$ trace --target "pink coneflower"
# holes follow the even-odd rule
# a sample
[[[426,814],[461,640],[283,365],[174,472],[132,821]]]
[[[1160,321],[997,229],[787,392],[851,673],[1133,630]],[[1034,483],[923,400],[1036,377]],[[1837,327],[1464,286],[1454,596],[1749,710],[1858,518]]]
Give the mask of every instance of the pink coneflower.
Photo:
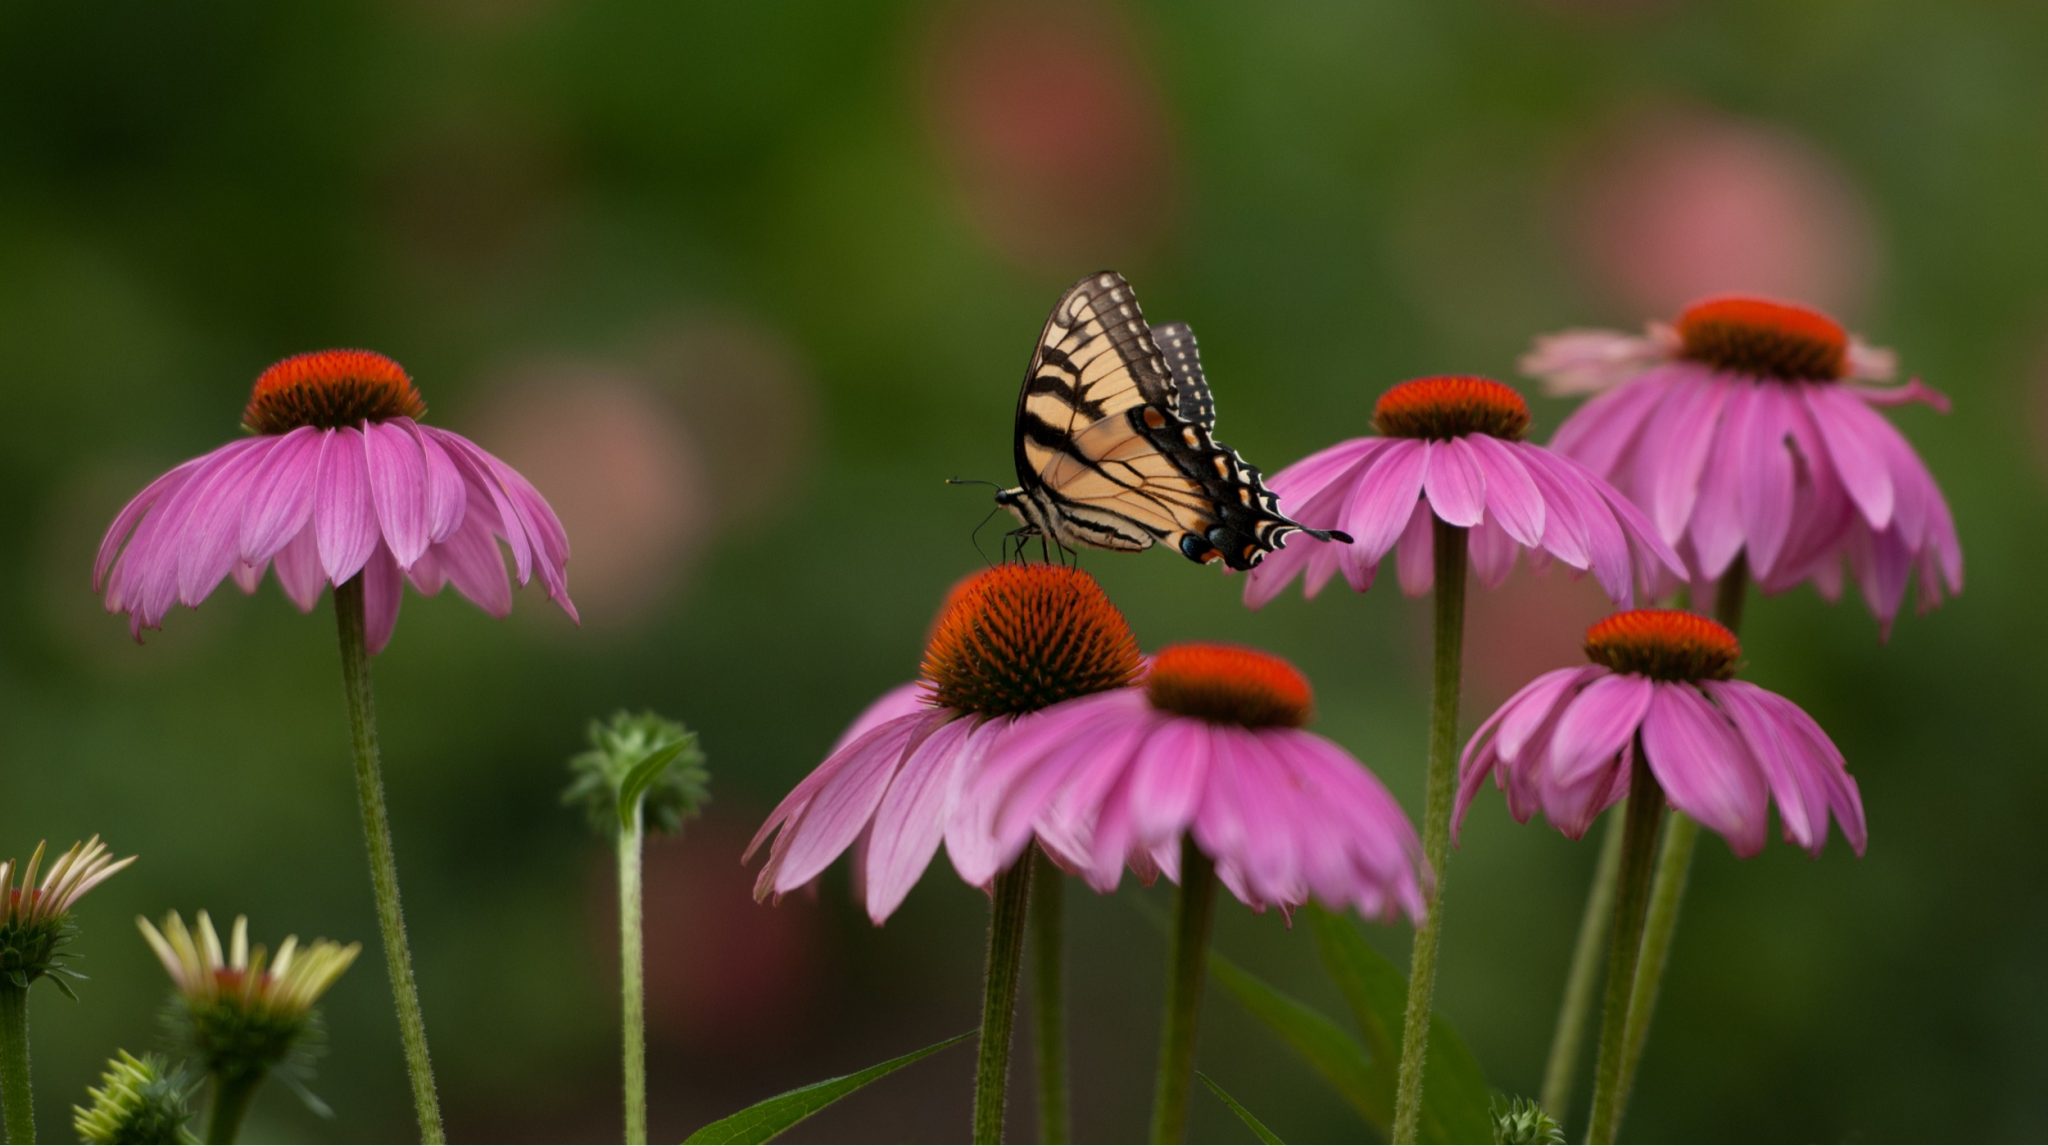
[[[900,904],[944,841],[970,884],[984,886],[1002,866],[980,861],[987,846],[964,831],[953,814],[962,781],[986,765],[992,745],[1005,731],[1058,702],[1129,684],[1140,670],[1137,647],[1128,625],[1093,579],[1073,568],[1016,564],[993,567],[959,584],[942,609],[924,656],[920,681],[893,690],[862,714],[831,754],[778,805],[747,850],[750,857],[771,834],[775,838],[757,885],[758,896],[783,895],[810,882],[835,858],[865,836],[864,891],[869,914],[878,925]]]
[[[573,618],[577,615],[566,589],[567,537],[545,499],[517,472],[461,435],[418,422],[426,407],[410,378],[395,361],[367,350],[328,350],[286,358],[259,375],[242,419],[249,436],[186,462],[153,481],[118,514],[102,542],[94,570],[95,590],[105,589],[107,610],[129,614],[133,632],[159,627],[174,602],[194,608],[230,574],[243,592],[253,592],[272,563],[283,592],[302,611],[310,612],[324,587],[362,576],[367,602],[367,640],[371,653],[383,649],[395,625],[405,579],[430,596],[449,584],[494,617],[509,614],[512,592],[498,542],[506,544],[521,585],[537,572],[549,596]]]
[[[1419,379],[1396,386],[1379,398],[1372,421],[1380,436],[1347,440],[1279,470],[1268,484],[1302,523],[1350,533],[1352,543],[1289,547],[1271,556],[1249,575],[1244,598],[1253,608],[1265,604],[1299,576],[1312,597],[1340,570],[1357,592],[1370,588],[1381,559],[1396,548],[1400,585],[1411,596],[1427,592],[1434,583],[1432,521],[1468,529],[1471,565],[1481,582],[1494,587],[1504,581],[1521,549],[1544,554],[1578,570],[1589,570],[1612,601],[1630,603],[1637,585],[1652,594],[1685,569],[1633,505],[1579,463],[1523,440],[1531,421],[1527,404],[1514,389],[1483,377],[1446,376]]]
[[[1871,408],[1921,402],[1945,411],[1948,399],[1916,380],[1899,387],[1870,385],[1894,377],[1894,356],[1851,337],[1832,318],[1807,308],[1745,297],[1726,297],[1691,305],[1672,326],[1653,322],[1644,337],[1604,331],[1572,331],[1539,339],[1521,367],[1559,393],[1601,393],[1560,425],[1552,447],[1608,478],[1642,505],[1661,536],[1679,549],[1699,582],[1718,580],[1742,558],[1748,574],[1767,593],[1811,581],[1830,600],[1839,593],[1844,560],[1885,631],[1899,610],[1910,575],[1918,571],[1918,604],[1923,611],[1962,587],[1962,557],[1949,507],[1922,461],[1898,431]]]
[[[1114,889],[1127,862],[1144,877],[1161,870],[1177,883],[1151,1141],[1183,1142],[1215,889],[1219,881],[1253,909],[1303,904],[1312,896],[1331,906],[1353,907],[1368,918],[1421,917],[1424,911],[1421,842],[1396,802],[1360,763],[1337,745],[1306,731],[1312,700],[1309,683],[1291,664],[1263,652],[1211,643],[1167,647],[1151,659],[1142,685],[1069,701],[1007,731],[972,790],[964,814],[994,846],[979,859],[993,866],[1017,857],[1035,836],[1057,863],[1078,871],[1100,892]]]
[[[1177,880],[1184,837],[1213,861],[1223,883],[1246,905],[1293,907],[1314,898],[1334,907],[1352,907],[1368,918],[1421,917],[1420,840],[1397,803],[1375,777],[1343,748],[1303,728],[1311,715],[1311,685],[1292,664],[1263,652],[1223,645],[1186,644],[1165,648],[1154,657],[1142,684],[1066,703],[1008,731],[969,797],[994,848],[973,860],[996,868],[1013,860],[1035,837],[1100,893],[1114,890],[1128,861],[1142,878],[1160,870]]]
[[[1765,844],[1769,804],[1775,801],[1785,839],[1817,855],[1823,847],[1831,815],[1859,856],[1868,835],[1860,795],[1838,749],[1809,714],[1781,696],[1732,677],[1741,651],[1733,632],[1706,617],[1678,610],[1639,610],[1612,615],[1588,629],[1585,647],[1592,664],[1545,673],[1516,694],[1482,725],[1463,754],[1457,815],[1459,825],[1489,775],[1506,793],[1512,815],[1524,823],[1538,810],[1571,839],[1581,838],[1598,814],[1627,795],[1637,755],[1674,807],[1724,836],[1738,856],[1755,855]]]

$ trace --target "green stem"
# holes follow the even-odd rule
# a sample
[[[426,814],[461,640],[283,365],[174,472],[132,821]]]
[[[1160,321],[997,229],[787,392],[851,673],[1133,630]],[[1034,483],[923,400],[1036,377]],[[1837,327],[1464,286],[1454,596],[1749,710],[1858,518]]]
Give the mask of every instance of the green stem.
[[[985,967],[985,983],[973,1109],[973,1142],[980,1146],[1001,1142],[1003,1136],[1012,1038],[1031,883],[1031,863],[1019,862],[994,880]]]
[[[383,791],[366,636],[364,586],[360,574],[334,589],[344,687],[351,726],[355,776],[381,935],[412,1091],[420,1138],[428,1146],[446,1142],[403,919],[394,851]]]
[[[641,807],[635,803],[630,829],[617,833],[617,849],[620,943],[625,1142],[632,1146],[645,1146],[647,1139],[647,1103],[645,1057],[644,956],[642,861],[644,830]]]
[[[1635,986],[1630,1000],[1624,1048],[1622,1095],[1627,1097],[1647,1041],[1647,1036],[1669,957],[1699,833],[1699,824],[1682,814],[1674,813],[1658,859]],[[1739,558],[1717,583],[1714,607],[1714,617],[1733,632],[1741,628],[1749,581],[1746,559]]]
[[[1042,851],[1033,850],[1033,889],[1029,910],[1039,1140],[1049,1146],[1071,1142],[1065,1017],[1063,926],[1063,875]]]
[[[1151,1129],[1152,1143],[1185,1142],[1201,1006],[1217,882],[1212,862],[1188,836],[1182,840],[1181,879],[1174,896],[1174,928],[1170,939],[1168,976]]]
[[[1625,1035],[1642,942],[1656,836],[1665,801],[1664,793],[1650,772],[1639,744],[1634,754],[1619,863],[1595,1083],[1587,1142],[1610,1143],[1615,1142],[1626,1098]]]
[[[1432,877],[1425,917],[1414,935],[1391,1142],[1415,1143],[1420,1129],[1423,1084],[1440,934],[1456,767],[1459,693],[1467,563],[1467,530],[1433,520],[1434,584],[1434,661],[1423,832],[1424,854]]]
[[[1623,836],[1622,819],[1610,817],[1580,924],[1540,1094],[1541,1107],[1562,1125],[1567,1119],[1605,947]]]
[[[27,989],[0,982],[0,1115],[4,1115],[5,1141],[11,1143],[32,1143],[36,1141],[28,1036]]]
[[[242,1073],[231,1079],[215,1076],[212,1103],[205,1142],[217,1144],[232,1143],[237,1140],[240,1128],[263,1077],[261,1073]]]

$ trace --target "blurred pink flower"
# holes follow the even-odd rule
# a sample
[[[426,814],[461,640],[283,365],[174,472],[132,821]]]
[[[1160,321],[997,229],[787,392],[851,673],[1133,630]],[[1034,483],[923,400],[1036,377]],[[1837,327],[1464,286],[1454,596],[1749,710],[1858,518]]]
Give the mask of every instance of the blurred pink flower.
[[[918,682],[891,691],[862,714],[823,763],[793,789],[771,814],[747,849],[747,858],[775,836],[755,891],[758,897],[780,896],[807,884],[849,847],[860,855],[861,895],[877,925],[899,906],[943,843],[965,881],[982,887],[1009,864],[989,859],[989,843],[957,809],[962,788],[1003,757],[999,744],[1005,731],[1047,719],[1065,701],[1128,684],[1140,670],[1137,646],[1127,623],[1092,578],[1072,567],[1006,563],[978,573],[954,587],[933,629]]]
[[[1707,293],[1739,290],[1815,299],[1835,307],[1857,303],[1879,260],[1869,209],[1851,181],[1815,146],[1789,131],[1703,112],[1668,110],[1632,119],[1580,164],[1571,208],[1581,251],[1601,281],[1632,309],[1663,313]]]
[[[1858,856],[1865,850],[1867,831],[1859,791],[1839,751],[1814,720],[1790,700],[1732,677],[1740,651],[1733,633],[1706,617],[1675,610],[1639,610],[1610,616],[1587,630],[1586,653],[1595,664],[1545,673],[1521,690],[1480,727],[1463,754],[1454,832],[1488,776],[1506,793],[1510,811],[1522,823],[1539,810],[1568,838],[1581,838],[1598,814],[1627,795],[1636,751],[1675,807],[1726,838],[1737,855],[1758,853],[1766,841],[1769,803],[1776,800],[1784,839],[1817,855],[1823,847],[1831,814]]]
[[[1004,1],[939,6],[940,17],[928,37],[926,106],[943,155],[958,181],[967,211],[998,248],[1023,265],[1068,273],[1075,263],[1097,262],[1106,244],[1123,253],[1156,238],[1169,222],[1174,170],[1170,129],[1136,34],[1107,6],[1071,2],[1031,3]]]
[[[1352,542],[1282,548],[1248,575],[1244,601],[1255,609],[1271,600],[1299,576],[1312,597],[1341,569],[1354,591],[1369,590],[1381,560],[1397,547],[1401,588],[1412,596],[1426,593],[1433,583],[1433,519],[1468,528],[1473,573],[1488,587],[1502,584],[1523,548],[1591,573],[1614,603],[1630,603],[1637,584],[1653,595],[1669,580],[1684,577],[1684,567],[1631,503],[1578,463],[1521,439],[1530,421],[1526,402],[1510,387],[1481,377],[1435,377],[1403,383],[1386,392],[1375,405],[1374,424],[1382,436],[1353,439],[1318,452],[1277,472],[1268,484],[1295,519],[1308,526],[1349,532]]]
[[[1850,338],[1838,323],[1814,310],[1745,296],[1696,302],[1671,326],[1653,324],[1643,338],[1615,332],[1573,331],[1539,339],[1521,367],[1559,392],[1604,391],[1563,422],[1551,446],[1616,484],[1645,508],[1661,537],[1679,549],[1699,582],[1718,580],[1741,555],[1760,588],[1775,593],[1809,581],[1831,599],[1839,592],[1844,558],[1883,629],[1888,632],[1912,572],[1919,571],[1919,606],[1928,609],[1962,586],[1962,556],[1947,502],[1909,443],[1871,407],[1920,402],[1945,410],[1948,399],[1916,380],[1899,387],[1869,385],[1893,377],[1893,355]]]
[[[633,625],[672,594],[712,533],[716,512],[695,437],[663,394],[643,377],[605,365],[555,359],[509,366],[490,384],[491,407],[476,421],[550,497],[564,519],[576,524],[579,596],[595,623],[615,627]]]
[[[1333,907],[1352,907],[1367,918],[1422,917],[1421,843],[1397,802],[1364,766],[1336,744],[1303,729],[1312,707],[1309,683],[1290,663],[1262,652],[1224,645],[1183,644],[1154,655],[1143,684],[1066,702],[1005,731],[965,801],[964,817],[993,844],[962,862],[962,875],[973,883],[1014,862],[1035,836],[1049,855],[1103,893],[1114,890],[1127,863],[1147,881],[1158,870],[1177,880],[1184,835],[1214,862],[1220,878],[1241,901],[1256,909],[1302,905],[1313,897]]]
[[[273,559],[284,593],[303,611],[310,611],[324,586],[364,576],[367,602],[367,643],[372,654],[384,648],[394,628],[406,579],[430,596],[449,584],[495,617],[510,613],[511,588],[497,543],[507,544],[521,585],[537,572],[550,597],[574,619],[577,612],[566,591],[567,537],[547,502],[524,477],[461,435],[418,423],[426,408],[410,378],[390,359],[368,351],[336,350],[301,355],[278,362],[258,378],[242,421],[254,436],[232,442],[163,474],[127,504],[105,534],[94,569],[94,590],[104,589],[107,611],[129,613],[133,632],[158,627],[174,602],[194,608],[231,574],[244,593],[253,593]]]

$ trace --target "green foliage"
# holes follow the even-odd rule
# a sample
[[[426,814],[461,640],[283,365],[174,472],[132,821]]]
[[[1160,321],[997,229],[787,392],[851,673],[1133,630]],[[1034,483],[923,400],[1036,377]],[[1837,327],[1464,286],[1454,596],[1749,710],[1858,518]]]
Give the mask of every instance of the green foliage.
[[[1305,910],[1324,966],[1341,991],[1356,1023],[1365,1033],[1374,1057],[1374,1086],[1383,1086],[1391,1103],[1406,997],[1406,980],[1402,972],[1366,942],[1353,921],[1312,906]],[[1457,1143],[1482,1140],[1489,1132],[1488,1118],[1492,1092],[1478,1063],[1455,1030],[1440,1014],[1432,1016],[1428,1058],[1424,1066],[1423,1139]]]
[[[1533,1100],[1515,1097],[1494,1104],[1491,1113],[1493,1125],[1491,1141],[1498,1146],[1561,1146],[1565,1141],[1562,1127]]]
[[[98,1087],[87,1089],[89,1106],[74,1106],[73,1127],[82,1142],[96,1144],[188,1144],[197,1142],[186,1126],[190,1117],[190,1100],[195,1087],[182,1068],[172,1068],[160,1056],[148,1055],[139,1058],[122,1049],[108,1064]]]
[[[1383,1131],[1392,1121],[1392,1087],[1376,1085],[1375,1061],[1360,1042],[1320,1012],[1271,986],[1212,950],[1208,964],[1213,979],[1284,1041],[1371,1125]],[[1392,1079],[1392,1065],[1388,1064],[1385,1077]]]
[[[855,1073],[828,1079],[776,1095],[699,1129],[684,1141],[689,1144],[756,1144],[770,1142],[820,1110],[877,1081],[923,1059],[965,1041],[977,1032],[970,1031]]]
[[[636,715],[619,712],[608,722],[592,721],[588,735],[592,747],[569,760],[573,780],[562,796],[565,804],[584,806],[594,829],[608,836],[630,827],[637,807],[648,831],[675,834],[686,820],[698,816],[709,799],[709,776],[696,734],[681,724],[649,712]]]
[[[1270,1146],[1284,1146],[1283,1141],[1262,1122],[1205,1073],[1197,1071],[1196,1076],[1209,1090],[1237,1116],[1259,1141]]]

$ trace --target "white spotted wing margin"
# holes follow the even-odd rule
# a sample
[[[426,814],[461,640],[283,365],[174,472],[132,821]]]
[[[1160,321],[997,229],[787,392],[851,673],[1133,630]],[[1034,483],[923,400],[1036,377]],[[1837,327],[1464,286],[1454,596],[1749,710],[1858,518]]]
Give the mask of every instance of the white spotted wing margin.
[[[1063,295],[1046,322],[1022,386],[1016,416],[1015,456],[1019,486],[998,493],[996,501],[1019,519],[1021,536],[1042,536],[1063,547],[1137,551],[1164,542],[1194,561],[1249,570],[1297,531],[1327,541],[1334,535],[1302,526],[1281,514],[1258,470],[1212,436],[1215,406],[1201,368],[1192,331],[1183,324],[1147,325],[1129,283],[1112,271],[1086,276]]]

